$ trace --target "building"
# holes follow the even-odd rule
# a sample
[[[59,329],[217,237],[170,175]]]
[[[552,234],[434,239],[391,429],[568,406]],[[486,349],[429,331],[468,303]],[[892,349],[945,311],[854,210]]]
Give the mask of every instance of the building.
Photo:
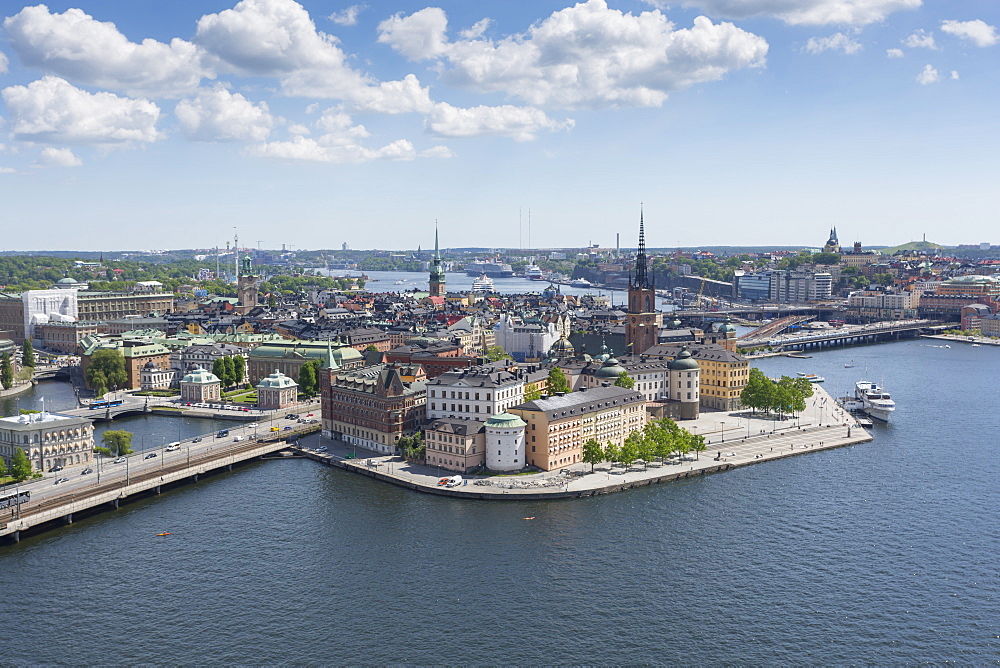
[[[979,318],[979,328],[982,336],[991,337],[996,337],[1000,338],[1000,314],[989,315]]]
[[[469,419],[457,419],[443,418],[431,420],[427,423],[424,430],[425,462],[428,466],[437,466],[444,470],[464,473],[485,466],[485,422]]]
[[[851,251],[841,253],[840,264],[843,266],[852,266],[861,269],[863,272],[867,270],[868,265],[876,264],[883,260],[881,253],[874,251],[863,251],[861,242],[855,242]]]
[[[924,316],[958,321],[963,307],[975,304],[983,304],[994,310],[1000,307],[1000,278],[992,276],[966,275],[944,281],[937,286],[934,293],[924,293],[920,298],[919,311]]]
[[[258,306],[259,300],[259,278],[253,273],[252,266],[252,260],[248,254],[242,259],[242,265],[241,272],[237,280],[239,303],[244,312],[248,311]]]
[[[173,312],[174,296],[168,293],[112,292],[77,292],[78,318],[85,321],[102,322],[117,320],[130,316],[146,316],[151,313],[162,314]]]
[[[290,378],[276,370],[257,384],[257,407],[263,410],[275,410],[287,408],[298,403],[298,384]]]
[[[182,402],[198,403],[221,402],[221,380],[208,370],[198,367],[186,374],[179,382]]]
[[[248,370],[247,377],[250,384],[255,384],[275,370],[279,371],[292,378],[298,378],[301,366],[311,360],[319,361],[321,368],[329,368],[331,358],[335,368],[347,370],[362,367],[365,363],[363,355],[352,347],[342,345],[336,346],[330,341],[283,340],[268,342],[253,349],[247,357]]]
[[[35,324],[33,332],[33,345],[38,349],[72,355],[79,355],[81,350],[80,344],[83,340],[100,332],[101,327],[98,323],[75,321],[48,322]]]
[[[510,413],[502,413],[491,417],[485,422],[483,434],[486,466],[490,471],[517,471],[523,469],[527,464],[525,442],[525,431],[527,423],[518,416]]]
[[[661,344],[647,350],[644,354],[647,358],[677,359],[685,349],[698,364],[699,411],[732,411],[740,408],[740,396],[749,378],[749,363],[745,357],[715,344]],[[685,376],[683,390],[687,392]]]
[[[403,380],[404,373],[414,373],[394,365],[384,363],[351,370],[326,369],[321,372],[320,379],[323,437],[336,438],[365,448],[388,454],[396,452],[398,438],[418,432],[425,419],[426,392],[423,377],[418,374],[411,376],[418,380],[408,382]]]
[[[150,361],[143,366],[140,372],[140,382],[141,390],[145,391],[156,390],[165,390],[178,385],[181,376],[179,370],[171,368],[160,368],[154,362]]]
[[[435,225],[435,249],[431,264],[429,279],[429,297],[444,297],[446,293],[445,284],[445,275],[439,250],[438,235],[437,225]]]
[[[87,418],[44,412],[0,418],[0,454],[10,467],[16,447],[23,450],[34,468],[40,471],[46,471],[56,466],[70,467],[86,465],[91,462],[94,445],[93,423]]]
[[[885,321],[889,320],[912,319],[917,317],[917,309],[920,302],[920,294],[914,292],[900,291],[888,289],[871,289],[852,292],[848,297],[846,309],[850,322]]]
[[[582,461],[584,443],[592,439],[604,444],[610,442],[620,446],[628,435],[642,428],[646,421],[645,399],[641,393],[614,386],[607,386],[576,391],[535,400],[511,407],[508,412],[519,417],[525,424],[525,453],[527,464],[545,470],[556,470]]]
[[[823,248],[823,253],[840,253],[841,249],[836,231],[836,227],[832,227],[828,240]]]
[[[92,337],[81,342],[81,370],[86,378],[86,371],[89,366],[94,353],[102,349],[117,349],[123,355],[125,363],[126,385],[122,389],[137,390],[141,388],[141,373],[144,366],[149,362],[153,362],[157,367],[166,368],[170,366],[170,349],[160,343],[138,338],[128,338],[115,341],[107,341]]]
[[[522,318],[505,312],[500,318],[495,327],[495,343],[506,351],[517,362],[538,361],[552,346],[560,337],[557,325],[553,322],[527,322]]]
[[[509,369],[500,362],[444,373],[426,383],[427,401],[426,413],[428,419],[452,418],[476,420],[482,422],[493,416],[507,411],[510,407],[521,403],[524,399],[525,371],[515,368]]]
[[[645,248],[643,216],[641,212],[640,219],[639,241],[634,275],[630,277],[628,291],[628,314],[625,326],[625,339],[626,349],[630,352],[641,352],[658,343],[658,336],[662,321],[662,317],[656,310],[655,282],[648,272]]]

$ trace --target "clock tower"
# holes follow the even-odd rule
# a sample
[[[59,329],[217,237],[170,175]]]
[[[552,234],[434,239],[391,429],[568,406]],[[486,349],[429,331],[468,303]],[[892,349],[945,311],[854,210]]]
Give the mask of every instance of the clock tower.
[[[656,311],[655,281],[649,276],[645,248],[643,212],[641,210],[639,238],[634,275],[630,276],[628,295],[628,312],[625,330],[626,346],[628,354],[641,354],[658,343],[658,336],[662,323],[662,315]]]
[[[445,273],[442,267],[442,262],[439,250],[437,224],[435,224],[435,249],[431,264],[429,279],[429,292],[430,296],[445,296]]]

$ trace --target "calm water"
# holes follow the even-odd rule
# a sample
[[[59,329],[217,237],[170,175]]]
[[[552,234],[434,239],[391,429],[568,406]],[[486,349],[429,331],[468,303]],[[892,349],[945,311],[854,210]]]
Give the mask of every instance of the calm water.
[[[300,460],[260,462],[0,549],[0,568],[5,584],[0,623],[8,632],[2,663],[472,663],[893,664],[925,662],[996,663],[1000,657],[1000,593],[996,415],[1000,350],[955,346],[949,350],[910,342],[821,353],[809,360],[777,359],[760,364],[769,374],[811,372],[826,376],[831,392],[864,376],[883,381],[899,403],[893,424],[877,429],[875,443],[802,456],[699,479],[590,500],[510,503],[464,502],[420,495]]]

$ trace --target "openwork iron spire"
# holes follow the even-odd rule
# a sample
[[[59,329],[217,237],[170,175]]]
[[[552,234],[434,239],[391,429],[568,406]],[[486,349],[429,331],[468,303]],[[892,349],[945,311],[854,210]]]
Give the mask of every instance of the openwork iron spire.
[[[638,248],[637,250],[634,283],[635,286],[641,288],[650,288],[649,284],[647,270],[647,260],[645,247],[644,230],[644,216],[641,204],[640,213],[640,224]]]

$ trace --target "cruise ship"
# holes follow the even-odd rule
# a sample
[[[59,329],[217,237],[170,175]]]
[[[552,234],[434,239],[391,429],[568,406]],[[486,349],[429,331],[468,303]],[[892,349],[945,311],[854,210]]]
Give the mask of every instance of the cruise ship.
[[[525,267],[524,273],[524,277],[531,280],[544,280],[545,274],[538,265],[530,264]]]
[[[482,274],[473,282],[471,290],[473,292],[493,292],[495,288],[493,281],[486,274]]]
[[[464,269],[468,275],[477,277],[484,274],[492,278],[501,277],[511,277],[515,274],[510,264],[504,263],[492,259],[481,261],[477,260],[465,264]]]
[[[888,421],[891,414],[895,409],[895,403],[889,394],[883,391],[876,383],[868,381],[860,381],[856,383],[855,396],[861,403],[861,410],[871,417],[884,422]]]

